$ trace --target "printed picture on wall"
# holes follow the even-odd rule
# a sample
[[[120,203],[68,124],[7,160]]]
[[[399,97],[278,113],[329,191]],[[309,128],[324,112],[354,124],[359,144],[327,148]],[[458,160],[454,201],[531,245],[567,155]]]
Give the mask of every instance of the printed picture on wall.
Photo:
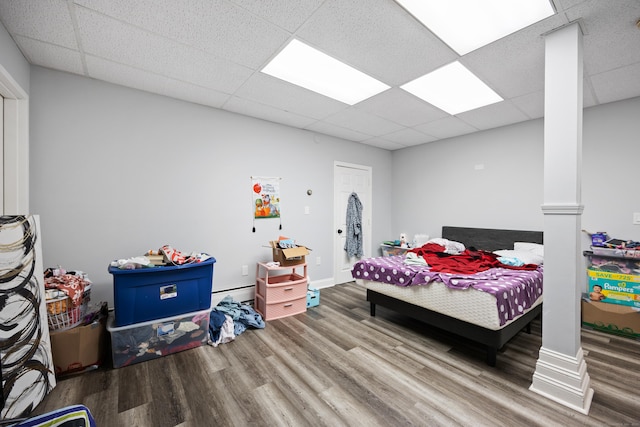
[[[252,177],[252,193],[254,205],[254,218],[258,219],[263,218],[280,218],[280,190],[279,186],[280,178],[276,177]]]

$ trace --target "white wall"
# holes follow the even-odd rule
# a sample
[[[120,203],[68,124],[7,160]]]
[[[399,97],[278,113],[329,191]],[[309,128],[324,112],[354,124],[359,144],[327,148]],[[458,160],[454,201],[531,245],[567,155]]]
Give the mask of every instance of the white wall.
[[[87,272],[94,283],[92,298],[112,302],[112,278],[106,270],[112,259],[135,256],[168,243],[182,251],[208,252],[215,257],[214,291],[252,285],[255,280],[255,262],[270,259],[270,250],[262,247],[282,233],[313,248],[309,272],[313,281],[333,278],[333,164],[334,160],[373,166],[373,243],[387,239],[391,228],[391,206],[385,202],[391,198],[391,154],[387,151],[235,114],[38,67],[32,67],[30,108],[31,136],[31,210],[41,217],[44,268],[57,265]],[[277,220],[256,221],[256,233],[252,233],[252,207],[250,179],[252,175],[281,177],[282,231]],[[241,276],[241,265],[249,265],[249,276]],[[304,206],[310,206],[310,215],[304,215]],[[323,260],[320,266],[315,265],[316,256]],[[313,196],[306,195],[307,189],[313,189]]]
[[[516,125],[440,141],[397,151],[393,155],[393,201],[394,209],[393,228],[395,233],[407,232],[410,238],[416,233],[425,233],[439,238],[442,225],[542,230],[543,218],[541,208],[543,193],[543,134],[541,121],[531,121]]]
[[[416,233],[425,233],[437,238],[443,225],[512,229],[542,230],[544,219],[541,208],[543,201],[543,120],[540,119],[445,140],[393,152],[393,235],[405,232],[412,236]],[[640,212],[636,173],[640,151],[638,140],[640,133],[640,97],[586,109],[584,113],[583,136],[582,202],[584,206],[582,228],[591,231],[606,231],[613,237],[640,241],[640,225],[632,225],[633,212]],[[588,249],[590,239],[584,234],[583,250]]]

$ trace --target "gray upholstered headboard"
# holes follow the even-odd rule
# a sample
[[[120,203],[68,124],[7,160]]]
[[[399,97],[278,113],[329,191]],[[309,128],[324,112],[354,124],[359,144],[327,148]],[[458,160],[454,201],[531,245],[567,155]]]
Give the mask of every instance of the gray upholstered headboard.
[[[442,237],[446,239],[463,243],[467,248],[471,247],[479,250],[492,251],[504,249],[513,249],[513,242],[529,242],[543,244],[543,232],[537,231],[507,230],[442,226]]]

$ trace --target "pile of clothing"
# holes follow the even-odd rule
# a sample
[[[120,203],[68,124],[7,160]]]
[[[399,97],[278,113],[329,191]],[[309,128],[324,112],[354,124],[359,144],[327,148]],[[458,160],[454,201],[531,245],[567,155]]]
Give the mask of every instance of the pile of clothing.
[[[60,295],[66,295],[70,300],[72,307],[80,306],[88,297],[89,291],[91,286],[91,282],[83,271],[67,271],[60,267],[56,268],[47,268],[44,273],[45,288],[48,292],[47,295],[55,296]]]
[[[243,333],[249,327],[260,329],[265,328],[265,323],[261,315],[257,312],[249,305],[233,301],[232,296],[227,296],[216,305],[212,310],[210,314],[210,323],[209,328],[211,344],[216,347],[220,344],[231,342],[239,335]]]

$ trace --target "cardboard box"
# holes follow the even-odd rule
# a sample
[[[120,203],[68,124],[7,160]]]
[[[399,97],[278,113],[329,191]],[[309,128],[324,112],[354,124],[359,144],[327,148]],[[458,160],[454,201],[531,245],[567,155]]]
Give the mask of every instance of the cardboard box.
[[[55,374],[60,375],[70,373],[79,372],[91,367],[96,367],[102,364],[105,346],[105,320],[95,322],[85,326],[80,326],[62,331],[54,331],[50,333],[51,344]]]
[[[303,246],[299,246],[292,248],[284,249],[278,248],[278,241],[271,241],[270,245],[272,249],[273,259],[274,262],[279,262],[281,266],[290,266],[297,265],[305,263],[305,256],[309,254],[309,250]]]
[[[640,275],[633,275],[607,272],[590,269],[587,272],[589,283],[589,299],[596,301],[606,302],[605,303],[640,307]]]
[[[637,308],[591,301],[583,297],[582,304],[582,322],[583,326],[596,330],[635,339],[640,339],[640,312]]]

